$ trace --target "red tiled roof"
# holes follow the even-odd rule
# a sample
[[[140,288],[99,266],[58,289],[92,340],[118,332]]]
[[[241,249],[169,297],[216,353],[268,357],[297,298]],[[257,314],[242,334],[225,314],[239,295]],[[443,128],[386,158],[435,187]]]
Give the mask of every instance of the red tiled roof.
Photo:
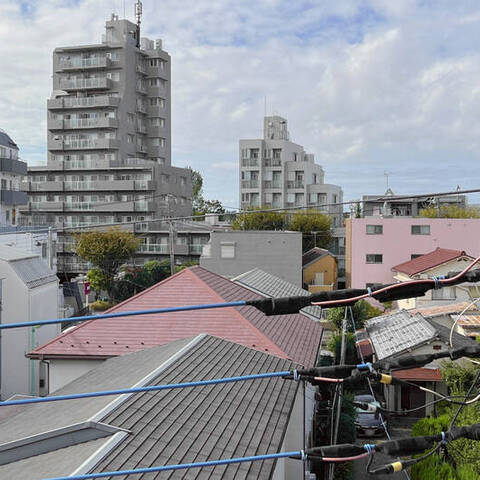
[[[365,340],[361,340],[356,343],[357,352],[358,352],[360,357],[363,358],[372,356],[374,352],[373,353],[373,348],[370,340],[368,339],[363,339]]]
[[[438,382],[442,381],[441,371],[439,369],[421,368],[411,368],[413,369],[397,370],[393,372],[393,376],[397,378],[402,380],[413,381],[425,381]]]
[[[460,257],[467,256],[465,251],[445,249],[438,247],[434,251],[421,256],[393,267],[392,268],[393,271],[404,273],[411,276],[430,269],[448,262]]]
[[[323,328],[316,322],[300,314],[274,316],[268,317],[252,306],[231,308],[214,309],[91,320],[83,323],[31,352],[33,358],[105,358],[126,354],[202,333],[206,333],[284,358],[289,358],[305,366],[314,366]],[[245,300],[264,297],[200,267],[186,269],[112,308],[108,312],[115,312]]]

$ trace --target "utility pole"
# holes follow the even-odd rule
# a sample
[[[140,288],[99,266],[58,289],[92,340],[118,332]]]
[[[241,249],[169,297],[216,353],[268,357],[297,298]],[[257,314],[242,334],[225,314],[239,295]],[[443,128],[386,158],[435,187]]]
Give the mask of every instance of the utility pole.
[[[170,265],[171,274],[172,276],[175,272],[175,268],[174,249],[174,234],[173,221],[169,220],[169,240],[170,260]]]
[[[48,265],[50,269],[53,269],[53,257],[54,253],[53,250],[52,231],[52,227],[48,227],[47,245]]]

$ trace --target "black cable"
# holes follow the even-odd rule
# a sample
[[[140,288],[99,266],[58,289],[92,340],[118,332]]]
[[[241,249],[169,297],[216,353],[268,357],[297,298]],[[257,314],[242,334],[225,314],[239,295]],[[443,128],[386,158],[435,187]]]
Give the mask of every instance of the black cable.
[[[466,395],[465,394],[465,399],[464,401],[466,402],[468,397],[469,397],[473,389],[477,384],[480,378],[480,371],[479,369],[476,376],[474,381],[470,387]],[[455,422],[459,415],[464,405],[465,404],[461,404],[458,408],[452,419],[450,423],[449,429],[450,429],[454,426]]]

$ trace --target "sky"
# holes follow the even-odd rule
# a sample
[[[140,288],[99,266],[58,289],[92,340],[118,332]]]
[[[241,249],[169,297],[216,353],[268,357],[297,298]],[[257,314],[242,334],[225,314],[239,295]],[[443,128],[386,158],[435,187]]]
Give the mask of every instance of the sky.
[[[343,186],[346,201],[367,194],[384,194],[387,180],[394,193],[403,194],[478,188],[476,168],[480,153],[480,4],[475,0],[193,0],[143,0],[142,34],[152,39],[161,38],[172,59],[172,163],[177,166],[191,166],[203,173],[205,197],[219,199],[228,207],[238,207],[238,139],[261,138],[264,112],[287,117],[292,140],[304,146],[325,169],[325,182]],[[0,0],[0,126],[19,144],[21,157],[31,165],[46,163],[46,100],[51,95],[52,52],[55,47],[99,42],[107,20],[113,12],[133,20],[133,0]]]

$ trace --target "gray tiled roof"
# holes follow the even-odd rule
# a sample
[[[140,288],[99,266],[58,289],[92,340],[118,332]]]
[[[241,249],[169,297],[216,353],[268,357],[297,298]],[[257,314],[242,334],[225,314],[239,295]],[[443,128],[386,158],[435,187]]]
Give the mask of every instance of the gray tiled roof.
[[[9,135],[2,130],[0,130],[0,145],[3,146],[15,149],[19,149],[15,143],[10,137]]]
[[[130,430],[130,434],[89,471],[105,471],[198,461],[277,452],[281,449],[297,389],[297,383],[276,378],[212,386],[141,393],[130,397],[102,417],[99,421]],[[165,384],[263,372],[290,370],[293,366],[292,362],[211,336],[198,337],[179,358],[156,375],[148,384]],[[108,360],[55,394],[130,386],[163,363],[192,339],[188,339]],[[111,396],[72,401],[32,405],[22,412],[0,423],[0,443],[75,422],[93,416],[113,400]],[[68,475],[105,443],[105,439],[88,442],[5,465],[0,466],[0,478],[16,478],[15,473],[22,471],[22,480],[32,480],[46,476]],[[195,469],[153,474],[147,478],[176,478],[271,479],[275,465],[272,460],[204,469]]]
[[[257,268],[238,276],[231,281],[269,297],[275,298],[293,296],[307,296],[311,295],[308,291],[280,278]],[[312,305],[302,308],[299,313],[304,313],[316,318],[322,318],[322,307]]]
[[[255,290],[267,296],[275,298],[293,296],[307,296],[311,295],[308,291],[278,277],[264,271],[258,268],[255,268],[231,280],[236,283]]]
[[[38,257],[31,258],[11,261],[10,264],[13,269],[22,280],[28,288],[33,288],[50,282],[57,281],[57,277],[55,273],[47,267],[47,265]]]
[[[377,359],[381,360],[403,352],[414,347],[418,346],[431,340],[437,336],[437,328],[428,322],[419,314],[411,315],[405,310],[400,311],[370,319],[366,324],[366,328],[376,354]]]
[[[449,344],[450,340],[450,328],[440,324],[431,319],[425,319],[437,332],[439,339]],[[460,347],[476,345],[477,343],[476,341],[464,335],[462,335],[454,331],[452,337],[453,347],[456,348],[460,348]]]

